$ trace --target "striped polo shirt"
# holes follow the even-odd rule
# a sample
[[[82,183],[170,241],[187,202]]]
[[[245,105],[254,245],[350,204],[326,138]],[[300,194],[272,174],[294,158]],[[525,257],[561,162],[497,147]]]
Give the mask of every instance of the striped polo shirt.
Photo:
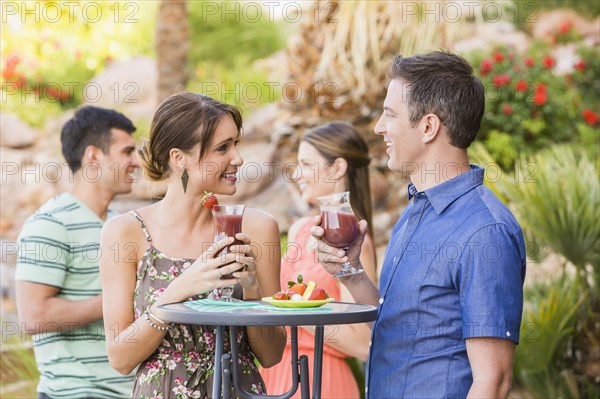
[[[94,212],[69,193],[63,193],[51,199],[26,221],[18,240],[19,249],[16,280],[26,281],[53,286],[59,289],[57,297],[71,301],[78,301],[94,297],[101,293],[99,270],[99,248],[100,234],[103,222]],[[43,331],[33,336],[35,357],[40,374],[38,390],[54,398],[123,398],[131,395],[133,376],[122,376],[109,365],[106,349],[105,334],[102,319],[83,326],[77,326],[61,332]],[[109,210],[108,217],[115,216]]]

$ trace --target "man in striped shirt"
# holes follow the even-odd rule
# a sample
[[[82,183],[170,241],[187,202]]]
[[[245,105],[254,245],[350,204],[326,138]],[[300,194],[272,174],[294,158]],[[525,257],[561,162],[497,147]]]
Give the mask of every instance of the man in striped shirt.
[[[114,214],[107,208],[115,195],[131,192],[132,175],[139,167],[135,155],[135,141],[131,135],[136,129],[130,120],[116,111],[90,106],[79,109],[63,128],[61,134],[62,153],[73,175],[73,185],[71,190],[56,196],[44,204],[26,222],[19,237],[19,253],[16,276],[17,300],[19,317],[26,332],[32,335],[36,360],[40,373],[38,399],[59,398],[122,398],[130,396],[133,376],[122,376],[112,369],[108,361],[102,317],[102,299],[99,272],[99,249],[100,231],[105,220]]]

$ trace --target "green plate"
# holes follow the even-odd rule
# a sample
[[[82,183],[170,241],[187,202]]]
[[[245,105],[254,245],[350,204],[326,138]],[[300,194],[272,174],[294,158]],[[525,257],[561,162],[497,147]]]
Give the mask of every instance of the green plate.
[[[275,306],[285,308],[310,308],[319,307],[327,303],[335,301],[331,298],[323,300],[304,300],[300,301],[284,300],[276,300],[271,297],[263,297],[261,300]]]

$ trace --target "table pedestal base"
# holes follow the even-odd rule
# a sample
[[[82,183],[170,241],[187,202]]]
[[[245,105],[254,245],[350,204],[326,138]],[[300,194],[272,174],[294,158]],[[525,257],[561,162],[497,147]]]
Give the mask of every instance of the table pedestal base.
[[[292,386],[288,392],[280,395],[259,395],[248,392],[241,387],[239,381],[238,345],[235,339],[237,335],[237,326],[230,326],[230,340],[231,354],[227,353],[223,354],[224,340],[224,327],[218,325],[217,329],[214,365],[215,372],[212,398],[221,398],[221,392],[223,399],[230,399],[232,382],[238,396],[244,399],[289,399],[294,395],[300,385],[302,399],[310,399],[308,357],[304,355],[298,357],[298,335],[297,326],[291,326],[292,372]],[[313,399],[320,399],[321,393],[322,364],[324,332],[324,326],[316,326],[315,341],[315,361],[313,373]]]

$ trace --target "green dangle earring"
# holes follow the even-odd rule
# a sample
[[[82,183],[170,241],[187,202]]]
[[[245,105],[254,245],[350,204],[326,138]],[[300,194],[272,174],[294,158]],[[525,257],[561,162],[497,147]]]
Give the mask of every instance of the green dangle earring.
[[[181,181],[184,193],[186,193],[188,183],[189,179],[189,176],[186,168],[184,170],[181,176]]]

